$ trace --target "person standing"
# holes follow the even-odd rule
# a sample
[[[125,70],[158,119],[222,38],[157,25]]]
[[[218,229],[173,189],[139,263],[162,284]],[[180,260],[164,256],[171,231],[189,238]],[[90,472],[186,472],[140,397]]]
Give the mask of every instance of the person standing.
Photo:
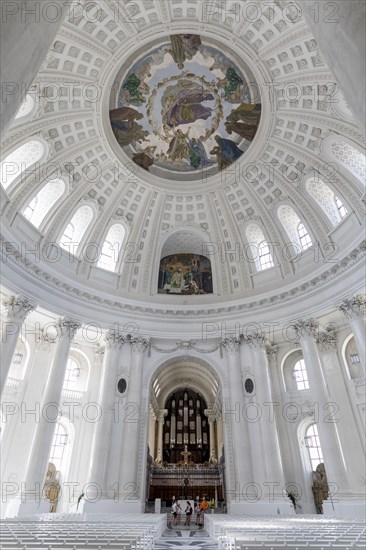
[[[205,524],[204,523],[204,516],[208,508],[208,504],[204,497],[200,505],[202,511],[201,520],[201,525]]]
[[[195,507],[196,519],[196,525],[201,525],[201,520],[202,510],[198,501]]]
[[[171,519],[171,523],[173,526],[177,525],[177,518],[178,512],[177,503],[175,500],[172,505],[172,510],[171,508],[172,514]]]
[[[189,501],[187,501],[187,504],[185,512],[186,514],[186,520],[185,525],[189,526],[190,524],[191,517],[193,510],[191,505]]]

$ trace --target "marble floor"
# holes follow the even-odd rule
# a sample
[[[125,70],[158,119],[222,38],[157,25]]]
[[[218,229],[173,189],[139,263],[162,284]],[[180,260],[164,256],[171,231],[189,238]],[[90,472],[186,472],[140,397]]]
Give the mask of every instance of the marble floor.
[[[194,524],[188,527],[182,526],[172,527],[168,527],[163,536],[155,545],[155,550],[218,550],[218,546],[211,541],[206,531],[202,528],[196,527]]]

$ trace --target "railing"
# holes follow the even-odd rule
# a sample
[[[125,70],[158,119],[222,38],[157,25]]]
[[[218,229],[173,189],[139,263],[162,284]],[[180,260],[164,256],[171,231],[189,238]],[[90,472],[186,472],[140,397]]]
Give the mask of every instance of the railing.
[[[180,474],[191,474],[196,470],[200,470],[200,472],[216,472],[222,470],[222,466],[218,464],[212,464],[212,466],[206,466],[203,464],[194,464],[191,466],[185,468],[181,466],[177,466],[176,464],[168,464],[165,466],[153,466],[154,472],[166,472]]]
[[[195,465],[195,467],[189,468],[181,468],[174,465],[170,465],[170,468],[164,468],[152,467],[150,481],[151,485],[175,486],[184,484],[185,479],[189,479],[190,485],[211,486],[218,486],[223,484],[223,467],[214,464],[211,468],[203,465]]]
[[[63,389],[62,392],[62,397],[66,397],[74,399],[82,399],[83,397],[84,392],[80,391],[73,390],[67,389]]]
[[[20,383],[20,381],[19,379],[9,378],[9,376],[6,380],[6,386],[10,388],[17,389]]]

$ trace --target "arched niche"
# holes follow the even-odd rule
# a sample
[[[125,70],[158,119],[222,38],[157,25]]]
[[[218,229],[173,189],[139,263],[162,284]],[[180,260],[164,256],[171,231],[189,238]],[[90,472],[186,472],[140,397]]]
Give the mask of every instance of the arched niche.
[[[178,401],[184,393],[199,395],[201,400],[201,419],[207,423],[203,427],[207,437],[206,455],[196,459],[204,468],[208,458],[214,455],[218,459],[224,460],[223,450],[225,449],[225,461],[231,462],[232,444],[230,434],[226,433],[227,424],[223,423],[221,417],[223,404],[228,398],[228,392],[226,375],[215,362],[209,361],[193,351],[184,354],[180,351],[165,358],[161,357],[150,369],[142,383],[147,389],[145,407],[146,413],[153,412],[149,422],[150,426],[143,431],[145,441],[142,456],[146,456],[148,441],[150,452],[154,451],[155,467],[159,468],[159,463],[169,473],[174,466],[174,462],[178,461],[178,469],[180,460],[185,460],[180,454],[184,448],[184,441],[176,451],[176,455],[173,459],[173,465],[167,462],[167,456],[162,453],[164,437],[167,432],[170,437],[170,427],[165,426],[165,419],[169,420],[168,412],[169,406],[174,395]],[[188,452],[198,451],[193,444],[188,444]],[[159,498],[155,488],[148,498]],[[204,495],[203,488],[199,487],[197,494]],[[222,487],[219,487],[219,501],[222,494]],[[177,493],[168,491],[170,498]],[[164,498],[169,498],[165,495],[167,491],[162,490]],[[189,408],[191,396],[187,395]],[[193,461],[192,467],[196,468],[197,462]]]
[[[177,296],[203,295],[207,294],[218,293],[215,260],[211,239],[205,231],[199,228],[183,226],[175,229],[165,235],[160,244],[154,267],[151,294],[173,294]]]

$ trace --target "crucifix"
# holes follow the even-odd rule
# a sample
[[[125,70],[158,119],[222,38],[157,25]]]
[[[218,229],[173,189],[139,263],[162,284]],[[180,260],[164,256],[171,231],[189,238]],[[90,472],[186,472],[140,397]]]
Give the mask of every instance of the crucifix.
[[[183,452],[181,452],[181,456],[182,455],[184,460],[184,464],[187,465],[188,463],[188,458],[191,454],[191,452],[188,452],[187,447],[187,445],[186,444]]]

